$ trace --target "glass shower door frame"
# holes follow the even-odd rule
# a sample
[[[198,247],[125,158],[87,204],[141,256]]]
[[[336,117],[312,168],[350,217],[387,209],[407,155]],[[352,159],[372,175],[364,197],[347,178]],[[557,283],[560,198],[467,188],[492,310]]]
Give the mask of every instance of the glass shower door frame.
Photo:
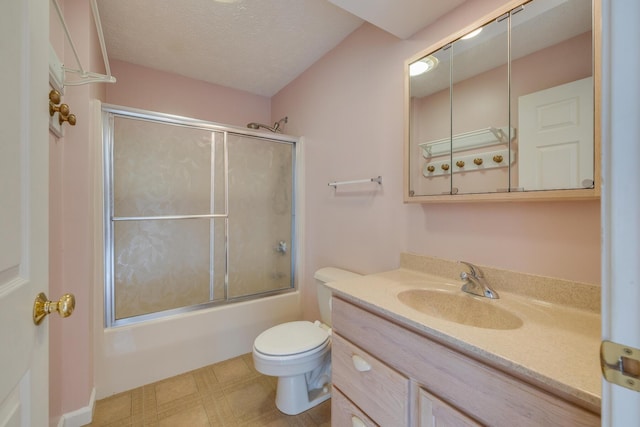
[[[277,134],[267,136],[249,130],[245,131],[209,122],[171,115],[103,104],[102,112],[103,126],[104,204],[104,248],[105,276],[104,299],[104,323],[107,328],[127,325],[179,313],[187,312],[217,305],[287,292],[295,290],[296,240],[296,165],[297,139]],[[228,134],[235,134],[291,144],[293,148],[292,153],[292,195],[290,255],[291,259],[291,287],[242,297],[229,298],[229,177]],[[210,214],[115,217],[114,212],[114,126],[116,117],[120,117],[193,128],[212,132],[212,143],[210,205]],[[209,301],[202,303],[119,319],[116,318],[115,297],[115,268],[114,251],[115,239],[114,232],[115,224],[120,221],[187,220],[190,219],[210,219],[209,250]],[[215,219],[224,219],[224,296],[216,298],[214,290],[214,256],[216,258],[214,233]],[[215,148],[214,137],[216,133],[223,136],[224,170],[224,209],[222,213],[215,213],[214,184]]]

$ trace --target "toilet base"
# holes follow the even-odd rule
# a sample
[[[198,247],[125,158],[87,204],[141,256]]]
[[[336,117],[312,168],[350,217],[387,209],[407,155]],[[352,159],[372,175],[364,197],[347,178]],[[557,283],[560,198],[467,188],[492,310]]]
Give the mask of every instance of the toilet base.
[[[305,411],[325,401],[331,397],[331,384],[328,384],[321,388],[308,391],[305,374],[293,376],[282,376],[278,378],[276,397],[276,407],[282,412],[288,415],[296,415]]]

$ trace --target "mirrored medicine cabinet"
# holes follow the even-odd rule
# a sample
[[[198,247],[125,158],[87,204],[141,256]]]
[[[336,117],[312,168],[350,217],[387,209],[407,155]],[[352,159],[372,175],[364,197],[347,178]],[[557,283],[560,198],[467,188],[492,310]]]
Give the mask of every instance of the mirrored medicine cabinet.
[[[514,1],[407,60],[405,64],[405,202],[422,202],[593,199],[599,197],[599,10],[598,1],[577,0]]]

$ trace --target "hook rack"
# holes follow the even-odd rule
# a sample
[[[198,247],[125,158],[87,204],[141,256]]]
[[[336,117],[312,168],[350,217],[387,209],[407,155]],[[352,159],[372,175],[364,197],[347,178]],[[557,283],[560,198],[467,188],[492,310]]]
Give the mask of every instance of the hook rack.
[[[430,161],[424,164],[422,170],[422,175],[427,178],[454,173],[481,171],[498,168],[504,168],[515,162],[515,150],[503,149],[485,152],[466,154],[468,155],[455,155],[448,158],[444,157],[436,161]]]
[[[490,127],[486,128],[464,133],[454,135],[450,138],[445,138],[433,141],[418,144],[422,149],[424,157],[428,159],[432,157],[449,154],[452,152],[465,151],[470,149],[502,144],[507,144],[515,138],[516,129],[508,127]]]
[[[341,185],[346,185],[362,183],[375,182],[379,184],[382,184],[382,176],[377,176],[379,177],[373,177],[373,178],[357,180],[345,181],[341,181],[329,182],[328,185],[333,187],[336,188]]]
[[[65,103],[61,103],[61,94],[56,90],[51,90],[49,94],[49,113],[51,118],[57,112],[59,115],[58,124],[61,126],[64,122],[68,122],[70,126],[75,126],[76,122],[76,118],[75,114],[71,114],[69,106]]]

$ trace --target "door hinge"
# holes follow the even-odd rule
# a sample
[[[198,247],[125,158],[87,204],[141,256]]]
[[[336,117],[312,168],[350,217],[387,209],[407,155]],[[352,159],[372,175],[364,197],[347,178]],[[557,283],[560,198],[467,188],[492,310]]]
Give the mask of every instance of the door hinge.
[[[609,341],[601,341],[600,358],[602,372],[605,379],[610,382],[635,391],[640,392],[640,350],[632,347],[623,345]]]

